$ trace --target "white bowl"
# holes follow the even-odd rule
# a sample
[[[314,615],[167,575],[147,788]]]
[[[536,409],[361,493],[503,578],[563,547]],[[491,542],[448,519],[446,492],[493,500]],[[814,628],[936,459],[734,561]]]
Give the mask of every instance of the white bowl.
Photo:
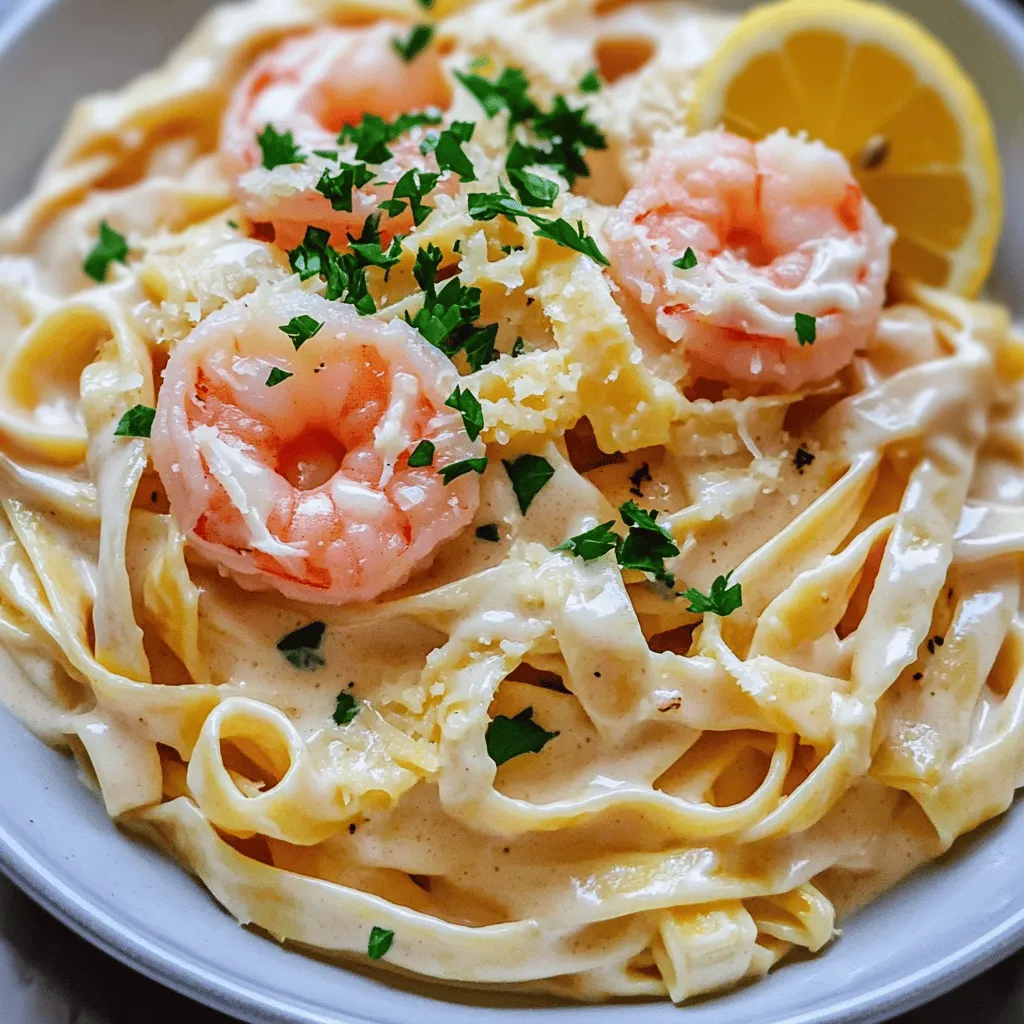
[[[516,1013],[518,1022],[545,1022],[568,1018],[585,1022],[721,1024],[826,1024],[878,1021],[937,996],[1024,944],[1024,808],[1018,805],[849,921],[841,938],[815,959],[784,964],[756,985],[680,1010],[667,1003],[576,1006],[453,991],[317,962],[242,929],[179,867],[114,829],[97,798],[82,785],[70,760],[44,747],[7,713],[0,711],[0,866],[26,892],[86,938],[151,977],[216,1008],[252,1022],[386,1022],[390,1024],[478,1024]],[[0,30],[0,206],[7,207],[23,193],[78,95],[116,86],[161,61],[208,5],[204,0],[34,0]],[[993,290],[1019,312],[1024,246],[1024,111],[1024,15],[999,0],[907,0],[901,4],[945,40],[974,75],[994,114],[1007,176],[1007,223]]]

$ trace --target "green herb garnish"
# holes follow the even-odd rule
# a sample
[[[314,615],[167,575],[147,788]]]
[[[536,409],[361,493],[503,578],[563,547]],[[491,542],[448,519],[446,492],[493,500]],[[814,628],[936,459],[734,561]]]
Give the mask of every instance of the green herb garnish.
[[[558,194],[558,187],[555,182],[534,173],[518,169],[509,169],[507,173],[510,181],[515,188],[523,205],[529,207],[551,207]]]
[[[429,440],[425,439],[419,442],[416,447],[410,454],[408,458],[408,465],[412,468],[417,468],[426,467],[432,465],[435,453],[435,444]]]
[[[420,145],[420,150],[425,155],[433,151],[440,171],[451,170],[458,174],[462,181],[469,182],[477,180],[472,163],[461,147],[472,138],[475,126],[473,122],[456,121],[439,133],[429,133]]]
[[[816,317],[814,316],[802,313],[795,313],[795,327],[797,336],[800,346],[813,344],[816,340]]]
[[[475,330],[463,343],[463,349],[472,372],[478,371],[486,364],[498,358],[495,343],[498,327],[496,323]]]
[[[413,27],[407,39],[404,40],[397,36],[392,38],[392,47],[406,63],[410,63],[428,46],[434,35],[434,28],[426,24],[421,24]]]
[[[470,472],[475,472],[483,475],[489,461],[486,456],[467,459],[440,468],[439,472],[445,485],[449,484],[457,478]]]
[[[353,212],[353,192],[372,180],[374,176],[365,163],[347,164],[338,164],[338,170],[333,173],[329,169],[324,170],[316,186],[317,191],[330,200],[332,208],[337,211]]]
[[[324,324],[307,315],[301,315],[292,318],[289,323],[278,328],[291,339],[294,347],[297,350],[307,341],[314,337],[322,328]]]
[[[597,69],[595,68],[587,72],[583,77],[578,84],[579,91],[585,93],[596,93],[600,91],[601,87],[601,81]]]
[[[265,384],[268,387],[273,387],[292,377],[293,373],[275,367],[271,369]]]
[[[440,113],[429,111],[402,114],[392,122],[388,122],[376,115],[364,114],[359,124],[343,126],[338,138],[338,144],[353,142],[357,145],[355,156],[358,161],[373,164],[382,164],[392,157],[387,145],[414,127],[425,125],[436,125],[441,123],[442,117]]]
[[[679,269],[686,270],[692,269],[697,266],[698,261],[692,247],[688,247],[682,257],[672,262],[673,266]]]
[[[549,741],[558,736],[559,732],[548,732],[533,720],[533,707],[528,707],[512,718],[500,715],[491,721],[487,728],[485,736],[487,753],[498,767],[513,758],[529,752],[539,752]]]
[[[257,141],[262,151],[262,163],[264,168],[273,169],[279,166],[305,163],[307,158],[295,143],[292,131],[279,133],[269,123],[257,137]]]
[[[86,257],[82,266],[85,274],[99,283],[104,283],[110,264],[114,262],[126,263],[129,250],[125,237],[115,230],[105,221],[100,221],[98,241]]]
[[[125,412],[118,421],[114,431],[114,436],[149,438],[156,412],[154,408],[142,405],[136,405]]]
[[[294,668],[307,671],[318,669],[325,665],[325,660],[319,650],[327,625],[321,621],[316,621],[297,629],[283,637],[277,644],[277,648]]]
[[[525,349],[525,344],[521,336],[517,336],[510,353],[511,357],[515,358],[521,355]]]
[[[502,460],[517,499],[522,514],[525,515],[534,498],[553,476],[555,471],[549,462],[542,457],[532,454],[524,454],[512,461]]]
[[[571,537],[553,550],[567,552],[586,561],[590,561],[600,557],[617,548],[621,542],[621,538],[613,531],[614,521],[609,521],[583,533]]]
[[[618,564],[625,569],[635,569],[653,575],[655,579],[669,586],[674,585],[674,576],[664,568],[664,560],[679,554],[679,549],[670,533],[656,522],[658,511],[644,511],[631,500],[624,503],[619,509],[623,522],[630,528],[617,553]]]
[[[707,596],[692,587],[678,595],[690,601],[688,611],[700,614],[711,613],[725,617],[742,606],[742,595],[741,584],[729,585],[731,573],[717,577],[713,582]]]
[[[493,117],[502,110],[508,110],[510,129],[516,124],[529,120],[539,113],[537,106],[527,96],[529,83],[522,69],[515,67],[507,67],[499,75],[493,83],[476,73],[467,74],[457,71],[453,72],[458,79],[477,100],[489,118]]]
[[[420,225],[433,209],[421,201],[435,188],[440,175],[412,169],[403,174],[394,187],[391,199],[381,201],[378,205],[393,217],[399,216],[406,209],[406,203],[402,200],[407,200],[416,226]]]
[[[480,404],[476,397],[468,388],[464,390],[457,385],[452,393],[445,402],[445,406],[455,409],[461,413],[465,429],[471,441],[476,440],[483,428],[484,424],[482,409]]]
[[[585,233],[585,227],[583,221],[579,220],[575,229],[565,220],[560,218],[553,221],[534,221],[539,224],[538,229],[535,233],[538,237],[547,238],[562,246],[572,249],[588,257],[598,264],[605,266],[610,265],[609,261],[599,249],[595,240]]]
[[[394,939],[394,931],[374,926],[371,930],[368,942],[368,955],[370,959],[377,960],[381,959],[388,951],[391,947]]]
[[[339,726],[349,724],[358,714],[362,705],[360,701],[353,697],[350,693],[343,691],[337,695],[336,707],[332,717],[334,722]]]

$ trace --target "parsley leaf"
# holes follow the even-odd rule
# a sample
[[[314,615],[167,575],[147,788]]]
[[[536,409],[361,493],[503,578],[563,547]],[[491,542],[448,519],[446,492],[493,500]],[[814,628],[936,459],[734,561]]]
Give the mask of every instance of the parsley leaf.
[[[394,187],[391,199],[380,202],[379,206],[394,218],[405,210],[403,199],[408,199],[414,222],[417,227],[426,219],[432,208],[423,203],[422,199],[435,188],[440,175],[415,169],[411,169],[402,175]]]
[[[725,617],[742,606],[742,591],[739,583],[729,587],[731,573],[717,577],[713,582],[707,596],[692,587],[678,595],[690,601],[688,611],[702,614],[711,613]]]
[[[394,931],[374,926],[372,927],[368,942],[368,955],[370,959],[377,960],[381,959],[388,951],[391,947],[394,939]]]
[[[297,350],[307,341],[314,337],[322,328],[324,324],[307,315],[301,315],[292,318],[289,323],[278,328],[291,339],[294,347]]]
[[[388,266],[397,261],[392,259],[394,242],[386,257],[380,252],[379,237],[376,233],[375,215],[371,215],[364,226],[362,238],[375,237],[378,243],[358,241],[350,238],[354,249],[363,245],[363,252],[340,253],[329,245],[330,232],[309,225],[301,245],[288,253],[291,268],[304,280],[320,275],[326,281],[325,298],[351,303],[362,316],[376,312],[375,302],[368,289],[364,267],[374,261],[374,254],[379,253],[384,262],[374,264]]]
[[[362,703],[345,690],[337,695],[336,708],[332,716],[335,724],[339,726],[349,724],[359,713]]]
[[[502,110],[509,111],[509,128],[535,117],[540,111],[527,94],[529,83],[522,69],[515,67],[505,67],[493,83],[475,73],[467,74],[457,71],[453,72],[458,79],[477,100],[490,119]]]
[[[630,492],[638,497],[642,497],[642,485],[646,482],[653,482],[650,470],[649,464],[645,462],[635,471],[629,477],[631,485]]]
[[[417,468],[426,467],[432,465],[435,453],[435,444],[429,440],[425,439],[419,442],[416,447],[410,454],[407,461],[410,468]]]
[[[525,349],[525,344],[522,337],[517,337],[510,352],[512,358],[515,358],[521,355]]]
[[[554,551],[564,551],[588,561],[598,558],[617,548],[621,541],[620,537],[613,531],[614,521],[609,521],[583,533],[572,537],[556,547]]]
[[[381,248],[378,226],[381,214],[370,214],[364,222],[361,234],[358,238],[348,235],[350,247],[357,256],[363,267],[368,266],[375,266],[388,271],[401,260],[401,248],[402,236],[394,236],[387,251]]]
[[[281,369],[274,366],[271,370],[265,383],[266,387],[273,387],[292,377],[293,373]]]
[[[814,316],[802,313],[795,313],[795,327],[797,336],[800,346],[809,345],[813,344],[816,340],[816,317]]]
[[[279,133],[269,123],[257,137],[257,141],[262,151],[262,163],[264,168],[273,169],[282,165],[306,163],[306,157],[295,143],[292,131]]]
[[[82,265],[84,273],[99,283],[105,282],[110,263],[115,262],[126,263],[129,249],[125,237],[115,230],[104,220],[100,222],[98,241],[86,257]]]
[[[520,215],[526,217],[537,226],[535,236],[551,240],[560,245],[578,251],[600,265],[608,266],[609,262],[592,237],[586,234],[583,220],[578,220],[576,228],[562,218],[550,220],[527,210],[525,206],[504,191],[495,193],[475,193],[468,196],[468,211],[472,219],[480,221],[490,220],[500,215],[515,223]]]
[[[530,207],[551,207],[558,194],[558,185],[553,181],[528,171],[517,169],[508,169],[507,173],[510,181],[515,188],[523,205]]]
[[[326,273],[326,253],[331,232],[308,225],[302,244],[288,253],[290,266],[293,271],[299,274],[301,280],[305,281],[313,277]]]
[[[440,468],[439,472],[445,485],[449,484],[457,478],[470,472],[475,472],[483,475],[489,459],[485,456],[463,460]]]
[[[321,621],[315,621],[297,629],[286,635],[276,644],[277,648],[295,669],[310,671],[323,667],[326,662],[319,650],[327,624]]]
[[[674,261],[672,265],[678,269],[687,270],[691,269],[697,266],[698,262],[696,256],[692,247],[688,247],[682,257]]]
[[[384,163],[392,157],[387,145],[414,127],[422,125],[438,125],[442,119],[441,113],[429,111],[422,112],[401,114],[391,124],[375,114],[364,114],[360,122],[354,125],[344,125],[338,137],[338,144],[354,142],[356,146],[356,159],[365,163],[376,164]]]
[[[149,438],[156,411],[154,408],[142,405],[136,405],[125,412],[118,421],[114,431],[114,436]]]
[[[571,186],[577,177],[589,176],[589,170],[582,153],[587,149],[603,150],[607,148],[607,141],[597,125],[588,119],[586,107],[574,108],[569,106],[564,96],[556,94],[551,111],[537,113],[532,122],[533,131],[539,138],[550,141],[551,155],[543,162],[555,165]]]
[[[510,480],[522,514],[525,515],[534,498],[553,476],[555,471],[549,462],[542,457],[532,454],[524,454],[512,461],[502,460]]]
[[[463,346],[469,366],[473,372],[479,371],[486,364],[499,358],[495,348],[495,342],[498,328],[498,324],[491,324],[475,330],[464,342]]]
[[[407,39],[403,40],[397,36],[392,38],[392,47],[406,63],[410,63],[428,46],[434,35],[434,28],[426,24],[421,24],[413,27]]]
[[[475,530],[475,535],[478,539],[496,543],[500,541],[500,534],[496,523],[483,524]]]
[[[535,233],[538,237],[547,238],[561,245],[579,252],[587,256],[599,265],[606,266],[610,265],[609,261],[599,249],[594,239],[585,233],[585,227],[583,221],[579,219],[576,230],[565,220],[560,218],[553,221],[535,221],[539,226]]]
[[[466,431],[471,441],[476,440],[483,428],[484,424],[482,409],[475,395],[467,389],[463,390],[457,385],[453,392],[445,402],[445,406],[455,409],[461,413]]]
[[[457,353],[464,343],[473,342],[471,361],[484,358],[487,341],[486,335],[480,336],[480,331],[489,332],[491,327],[475,328],[474,323],[480,314],[480,289],[462,286],[458,278],[451,278],[438,293],[436,289],[436,279],[443,257],[442,250],[432,244],[418,250],[413,269],[414,276],[424,293],[424,306],[413,316],[406,314],[406,321],[418,329],[425,339],[450,357]]]
[[[423,154],[434,152],[439,171],[453,170],[465,183],[477,180],[473,164],[463,150],[462,145],[471,139],[476,125],[472,122],[456,121],[443,131],[429,134],[420,145],[420,149]]]
[[[597,69],[593,68],[585,74],[578,84],[579,91],[585,93],[596,93],[600,91],[601,87],[601,83]]]
[[[549,741],[558,736],[559,732],[548,732],[533,720],[533,707],[528,707],[512,718],[501,715],[492,720],[486,729],[485,739],[488,754],[497,767],[513,758],[529,752],[539,752]]]
[[[315,189],[331,201],[332,210],[352,212],[353,191],[358,189],[373,179],[374,175],[363,162],[355,164],[340,164],[337,173],[332,174],[329,169],[324,170]]]
[[[420,6],[428,10],[432,8],[434,4],[435,0],[417,0]]]
[[[670,533],[657,523],[657,511],[647,512],[630,500],[624,503],[619,510],[623,521],[629,528],[629,532],[619,547],[617,554],[618,564],[625,569],[636,569],[652,575],[659,581],[669,586],[674,585],[674,577],[664,568],[664,560],[679,554],[679,549]]]

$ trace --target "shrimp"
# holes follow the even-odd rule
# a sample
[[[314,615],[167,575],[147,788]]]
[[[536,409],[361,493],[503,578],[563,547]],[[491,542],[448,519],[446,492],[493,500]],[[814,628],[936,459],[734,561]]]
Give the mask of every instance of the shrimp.
[[[273,224],[276,242],[286,249],[298,246],[308,225],[329,229],[333,246],[342,247],[349,232],[358,235],[363,223],[393,191],[394,183],[409,169],[437,171],[435,158],[421,154],[419,147],[426,130],[420,126],[389,146],[393,158],[375,168],[371,181],[353,191],[351,210],[334,210],[331,202],[316,190],[324,170],[337,172],[337,162],[314,151],[339,152],[341,160],[352,161],[355,146],[339,147],[337,136],[342,127],[358,123],[365,113],[391,120],[403,112],[428,110],[438,115],[451,102],[451,91],[436,48],[428,48],[405,64],[391,43],[407,31],[400,25],[386,22],[363,28],[331,28],[288,40],[258,59],[236,90],[223,120],[220,147],[221,164],[246,215],[255,222]],[[258,136],[268,125],[281,134],[290,131],[306,162],[264,169]],[[382,218],[384,237],[409,230],[413,222],[408,209],[400,216]],[[435,187],[442,192],[452,192],[458,181],[447,171]]]
[[[646,308],[653,307],[657,330],[672,343],[683,343],[692,375],[727,382],[743,382],[794,390],[837,374],[866,343],[884,302],[891,245],[895,236],[860,190],[843,156],[820,144],[780,131],[756,143],[718,129],[666,145],[652,153],[642,179],[608,220],[604,230],[616,279]],[[796,331],[796,313],[815,317],[816,340],[802,345]],[[697,263],[686,270],[677,264],[691,248]]]
[[[469,440],[460,415],[444,405],[460,377],[451,362],[400,319],[387,323],[308,292],[258,292],[209,316],[172,352],[164,376],[151,435],[153,462],[165,488],[174,517],[195,548],[246,589],[274,589],[294,600],[336,604],[370,600],[402,583],[472,519],[480,500],[478,476],[470,472],[445,485],[438,469],[483,454],[483,443]],[[302,315],[324,325],[297,349],[280,327]],[[423,440],[434,445],[431,465],[410,467],[409,455]],[[293,375],[271,385],[274,370]]]

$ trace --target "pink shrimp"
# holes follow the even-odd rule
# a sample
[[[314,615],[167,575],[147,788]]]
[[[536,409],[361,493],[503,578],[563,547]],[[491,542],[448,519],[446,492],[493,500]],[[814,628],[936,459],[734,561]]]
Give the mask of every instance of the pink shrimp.
[[[445,485],[438,469],[483,454],[483,443],[469,439],[459,414],[443,405],[460,378],[452,363],[400,319],[387,323],[307,292],[259,292],[208,317],[173,352],[165,372],[152,431],[152,456],[176,519],[197,549],[246,589],[274,588],[294,600],[336,604],[369,600],[398,585],[429,560],[438,545],[469,524],[480,500],[478,475],[470,471]],[[297,349],[280,327],[304,316],[324,325]],[[423,440],[434,446],[430,465],[411,467],[408,458]]]
[[[365,113],[389,120],[404,112],[431,110],[435,115],[448,106],[452,95],[436,49],[428,48],[406,64],[395,51],[392,40],[407,35],[407,28],[391,22],[363,28],[332,28],[288,40],[260,58],[238,86],[223,121],[220,150],[222,167],[234,186],[239,203],[253,222],[273,224],[276,243],[287,249],[299,244],[309,224],[332,231],[332,244],[341,248],[349,232],[357,235],[367,216],[377,210],[379,201],[390,198],[394,183],[409,169],[437,171],[433,156],[423,157],[418,148],[426,129],[419,127],[389,145],[393,158],[374,169],[372,180],[353,192],[352,211],[338,210],[315,188],[324,170],[337,170],[335,160],[317,155],[315,151],[339,151],[337,136],[344,125],[358,124]],[[257,137],[268,125],[280,134],[290,131],[306,162],[264,169]],[[383,218],[381,225],[385,237],[408,230],[413,223],[408,209],[401,216]],[[450,192],[458,181],[447,171],[436,188]],[[353,156],[342,146],[342,159]]]
[[[604,228],[617,281],[653,313],[659,332],[670,341],[683,343],[692,375],[727,382],[743,382],[793,389],[826,379],[843,368],[866,342],[883,304],[893,234],[862,194],[844,158],[821,144],[779,132],[755,143],[719,129],[667,145],[652,154],[640,183],[628,194]],[[796,329],[796,314],[815,318],[816,339],[802,344]],[[691,248],[697,263],[685,270],[677,264]]]

